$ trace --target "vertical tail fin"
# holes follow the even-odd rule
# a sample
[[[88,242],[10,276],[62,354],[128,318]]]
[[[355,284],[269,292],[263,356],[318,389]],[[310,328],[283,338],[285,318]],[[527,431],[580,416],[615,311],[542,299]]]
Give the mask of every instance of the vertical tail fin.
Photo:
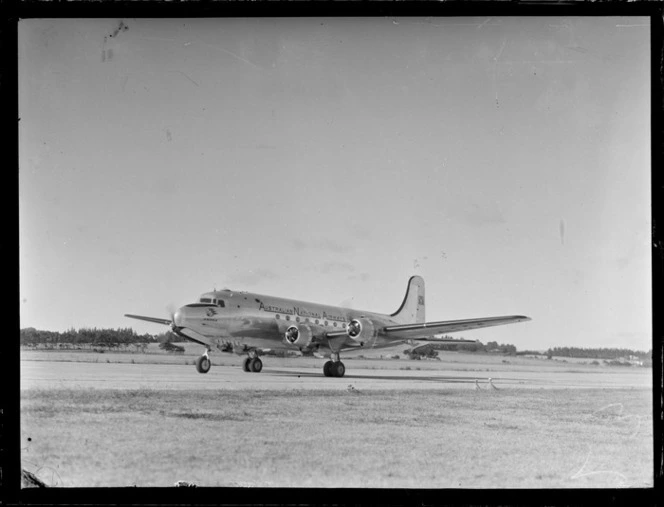
[[[397,311],[389,316],[401,324],[421,323],[425,323],[425,287],[423,278],[419,276],[412,276],[409,280],[405,297],[401,305]]]

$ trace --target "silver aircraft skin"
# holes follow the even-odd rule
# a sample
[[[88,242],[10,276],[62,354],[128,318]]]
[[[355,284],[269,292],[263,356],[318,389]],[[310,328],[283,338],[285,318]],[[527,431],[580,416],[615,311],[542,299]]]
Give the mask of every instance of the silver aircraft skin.
[[[244,371],[257,373],[262,370],[261,353],[283,349],[298,351],[305,355],[315,354],[331,358],[324,365],[323,372],[326,377],[344,377],[346,367],[340,360],[340,351],[370,349],[392,346],[400,342],[471,343],[475,340],[454,340],[447,338],[437,338],[432,335],[456,332],[532,320],[527,317],[519,315],[432,322],[425,322],[425,297],[424,280],[419,276],[412,276],[409,280],[405,297],[399,309],[394,314],[383,314],[226,289],[202,294],[197,302],[179,308],[170,320],[129,314],[124,316],[170,326],[174,333],[183,338],[203,345],[206,352],[195,362],[198,373],[207,373],[211,366],[209,352],[214,348],[233,351],[239,354],[247,354],[243,365]]]

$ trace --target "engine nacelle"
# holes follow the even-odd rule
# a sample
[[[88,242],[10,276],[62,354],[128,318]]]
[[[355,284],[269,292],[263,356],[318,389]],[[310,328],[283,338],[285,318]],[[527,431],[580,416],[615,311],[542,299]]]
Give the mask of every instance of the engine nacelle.
[[[347,327],[347,333],[350,338],[363,343],[368,341],[376,336],[377,332],[375,325],[371,320],[363,317],[362,317],[351,320]]]
[[[308,348],[314,342],[314,331],[311,326],[304,324],[297,325],[292,325],[288,327],[284,334],[285,342],[289,345],[302,349]]]

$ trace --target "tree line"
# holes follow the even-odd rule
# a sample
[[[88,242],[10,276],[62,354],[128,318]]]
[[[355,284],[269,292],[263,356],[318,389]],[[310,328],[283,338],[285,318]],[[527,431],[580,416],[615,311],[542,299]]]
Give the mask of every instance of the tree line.
[[[627,358],[631,356],[643,361],[652,359],[652,350],[646,352],[629,349],[619,348],[590,348],[568,347],[555,347],[549,349],[546,353],[547,356],[569,357],[581,358],[604,359],[610,360],[622,358]]]
[[[131,328],[104,329],[94,328],[69,329],[63,332],[46,331],[33,328],[25,328],[20,330],[20,345],[28,347],[60,348],[72,346],[84,348],[87,346],[113,348],[126,347],[130,345],[146,345],[154,341],[164,342],[173,340],[173,333],[167,332],[156,335],[146,334],[139,334]]]
[[[408,357],[417,359],[421,357],[428,357],[432,358],[438,356],[438,351],[453,351],[479,353],[491,353],[507,355],[517,355],[517,348],[511,344],[500,344],[494,341],[489,342],[486,344],[479,342],[469,342],[452,343],[448,342],[444,343],[435,343],[431,342],[416,346],[412,348],[404,350],[404,354]],[[444,337],[448,339],[454,339],[448,336]]]
[[[495,341],[490,341],[485,344],[481,342],[477,341],[478,342],[464,343],[465,342],[455,343],[448,342],[444,343],[430,343],[425,346],[431,346],[434,350],[449,351],[457,351],[470,352],[508,354],[513,355],[517,353],[517,347],[511,344],[500,344]],[[449,336],[444,336],[444,338],[451,339],[455,339]],[[416,350],[426,345],[419,347],[415,347]]]
[[[132,346],[143,349],[150,342],[169,343],[181,341],[174,333],[167,331],[157,334],[139,334],[130,327],[113,329],[87,328],[76,329],[72,328],[62,332],[39,330],[29,327],[20,330],[20,345],[35,348],[68,348],[72,346],[80,348],[92,347],[117,348]],[[509,344],[500,344],[495,341],[491,341],[484,344],[480,341],[469,343],[430,343],[405,350],[406,355],[433,355],[433,350],[484,353],[492,353],[508,355],[541,354],[536,351],[523,351],[517,352],[516,346]],[[642,361],[652,360],[652,350],[646,352],[621,348],[599,348],[555,347],[550,349],[543,355],[552,356],[613,360],[632,356]],[[446,335],[444,338],[455,339]]]

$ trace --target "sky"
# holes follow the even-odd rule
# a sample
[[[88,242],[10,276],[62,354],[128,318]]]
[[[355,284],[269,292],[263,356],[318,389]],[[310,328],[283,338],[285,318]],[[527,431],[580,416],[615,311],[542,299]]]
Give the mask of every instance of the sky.
[[[394,312],[402,301],[409,276],[421,275],[426,281],[427,320],[448,320],[516,314],[530,316],[533,321],[454,335],[537,350],[558,346],[613,347],[647,350],[653,347],[650,236],[650,31],[648,18],[623,17],[401,18],[103,19],[32,19],[19,22],[19,118],[20,326],[60,331],[73,327],[131,327],[140,333],[160,334],[164,327],[123,317],[127,313],[167,318],[172,310],[213,289],[229,288],[384,313]]]

